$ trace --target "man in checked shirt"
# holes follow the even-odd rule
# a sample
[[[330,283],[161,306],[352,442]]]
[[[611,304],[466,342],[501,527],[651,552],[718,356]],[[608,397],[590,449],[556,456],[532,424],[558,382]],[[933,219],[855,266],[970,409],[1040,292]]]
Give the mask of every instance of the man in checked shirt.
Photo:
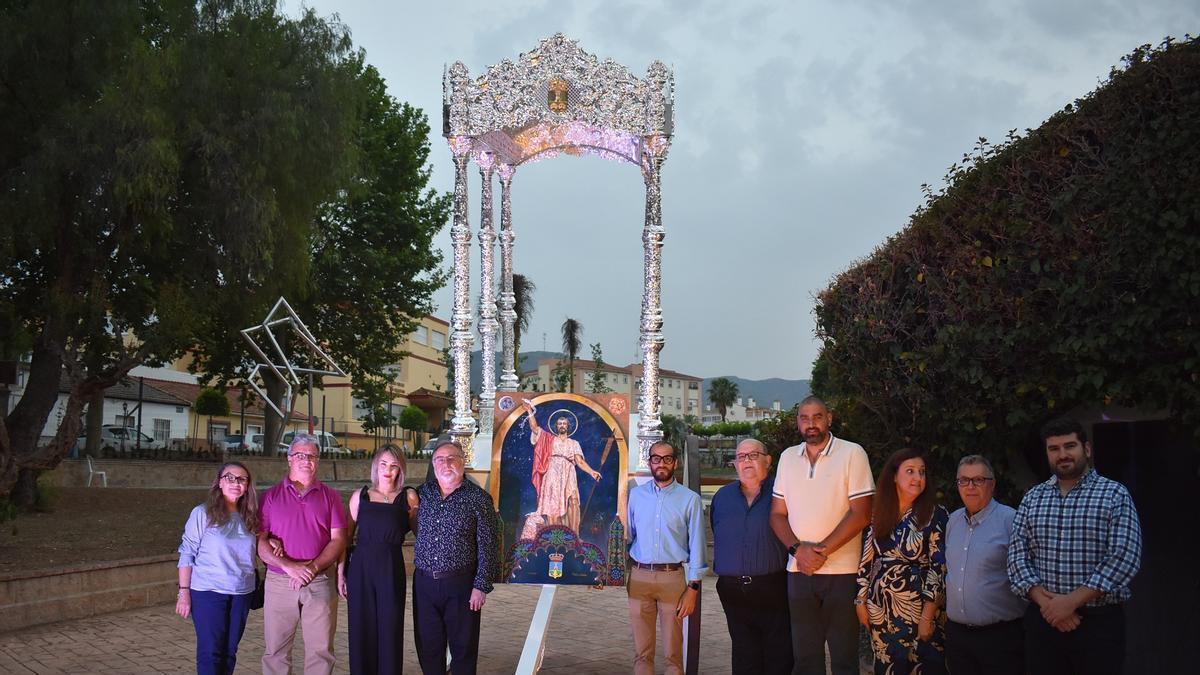
[[[1075,420],[1059,420],[1049,424],[1041,430],[1053,475],[1048,481],[1034,486],[1023,499],[1015,515],[1008,556],[1008,574],[1013,592],[1032,601],[1024,616],[1026,665],[1032,675],[1072,673],[1094,675],[1124,671],[1125,622],[1122,605],[1130,596],[1129,584],[1139,568],[1142,542],[1138,516],[1131,497],[1122,485],[1099,475],[1090,467],[1091,447],[1084,428]]]

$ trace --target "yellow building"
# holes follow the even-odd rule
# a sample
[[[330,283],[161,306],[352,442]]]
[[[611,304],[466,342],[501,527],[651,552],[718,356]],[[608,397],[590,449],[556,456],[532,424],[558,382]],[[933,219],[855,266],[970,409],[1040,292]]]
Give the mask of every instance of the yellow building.
[[[389,406],[392,417],[397,419],[404,408],[412,404],[423,410],[429,418],[428,432],[442,429],[454,400],[444,394],[447,387],[447,367],[442,357],[448,343],[449,324],[439,318],[428,316],[423,318],[408,338],[403,348],[407,355],[391,368],[395,378],[389,386],[392,397]],[[362,419],[371,412],[352,392],[350,379],[325,376],[321,387],[314,391],[312,411],[317,421],[315,429],[331,433],[338,437],[343,445],[353,449],[373,450],[379,444],[391,439],[412,450],[420,447],[428,437],[427,433],[414,433],[395,427],[369,432],[363,428]],[[309,411],[307,395],[298,395],[291,430],[307,430],[305,420]]]

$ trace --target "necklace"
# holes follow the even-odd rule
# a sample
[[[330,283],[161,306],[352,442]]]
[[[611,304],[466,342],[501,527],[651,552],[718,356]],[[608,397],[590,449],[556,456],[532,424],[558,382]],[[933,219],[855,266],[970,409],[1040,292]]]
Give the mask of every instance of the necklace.
[[[397,496],[402,492],[403,492],[403,488],[398,489],[395,493],[385,493],[377,488],[373,488],[375,492],[379,495],[384,502],[389,504],[393,503]]]

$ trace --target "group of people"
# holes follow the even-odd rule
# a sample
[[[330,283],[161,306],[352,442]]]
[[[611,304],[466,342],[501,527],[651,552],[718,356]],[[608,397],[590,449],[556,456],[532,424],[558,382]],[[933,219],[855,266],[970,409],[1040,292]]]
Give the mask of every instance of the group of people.
[[[437,447],[432,459],[435,479],[416,489],[405,487],[406,463],[403,451],[389,444],[375,453],[370,470],[371,484],[351,494],[348,513],[338,492],[318,480],[319,446],[317,438],[299,433],[289,445],[287,476],[259,497],[247,466],[229,461],[220,467],[205,503],[194,508],[186,524],[180,548],[177,614],[193,620],[197,637],[197,672],[232,674],[256,587],[256,556],[267,566],[262,588],[265,650],[261,662],[262,672],[287,674],[291,669],[291,654],[297,627],[303,632],[305,673],[332,673],[335,661],[333,646],[339,597],[347,601],[350,670],[355,673],[401,673],[403,666],[403,629],[407,580],[402,546],[409,532],[416,532],[412,599],[417,656],[424,673],[445,673],[448,646],[455,673],[473,673],[478,649],[480,613],[497,572],[496,547],[497,528],[490,496],[466,477],[462,447],[448,441]]]
[[[1130,582],[1140,566],[1141,531],[1133,501],[1123,486],[1096,473],[1086,432],[1077,421],[1050,422],[1041,432],[1053,476],[1031,488],[1016,510],[993,499],[997,476],[990,462],[978,454],[960,459],[955,480],[963,507],[948,514],[930,485],[925,454],[910,448],[893,452],[874,481],[862,446],[830,434],[832,415],[823,401],[809,396],[798,408],[797,424],[805,442],[782,451],[776,475],[769,476],[771,457],[757,440],[742,441],[734,457],[739,480],[718,490],[711,507],[717,589],[728,621],[734,673],[859,673],[858,625],[869,629],[876,673],[1022,674],[1121,673],[1124,666],[1124,622],[1122,605],[1130,596]]]
[[[889,456],[876,481],[862,446],[831,434],[832,413],[821,399],[809,396],[798,407],[797,423],[804,442],[783,451],[773,476],[771,454],[755,439],[738,444],[734,463],[738,478],[715,493],[710,509],[716,589],[727,619],[734,673],[859,673],[859,624],[869,629],[876,673],[1008,673],[1120,673],[1124,662],[1124,604],[1141,561],[1141,531],[1130,493],[1091,468],[1088,435],[1076,421],[1053,422],[1042,431],[1052,476],[1028,491],[1017,510],[995,501],[996,472],[982,455],[967,455],[958,464],[956,483],[963,507],[950,514],[938,503],[923,452],[905,448]],[[404,487],[405,455],[389,446],[375,453],[369,485],[351,495],[348,518],[337,492],[317,480],[318,446],[314,438],[298,434],[288,451],[288,476],[257,499],[250,472],[236,461],[222,465],[206,502],[192,510],[180,548],[178,613],[195,621],[199,673],[232,673],[254,590],[256,553],[267,566],[264,594],[265,673],[287,673],[297,624],[304,631],[305,673],[331,672],[337,598],[348,601],[350,668],[355,673],[401,673],[406,578],[401,546],[410,529],[416,533],[412,605],[418,659],[424,673],[446,673],[449,647],[451,673],[475,673],[482,609],[498,571],[496,521],[490,496],[465,476],[465,455],[456,443],[444,442],[432,458],[434,478],[416,490]],[[666,673],[683,673],[683,621],[695,611],[707,568],[703,503],[699,495],[676,481],[677,450],[661,441],[648,449],[651,478],[628,492],[628,606],[635,651],[632,670],[639,674],[655,672],[656,629],[661,631]]]

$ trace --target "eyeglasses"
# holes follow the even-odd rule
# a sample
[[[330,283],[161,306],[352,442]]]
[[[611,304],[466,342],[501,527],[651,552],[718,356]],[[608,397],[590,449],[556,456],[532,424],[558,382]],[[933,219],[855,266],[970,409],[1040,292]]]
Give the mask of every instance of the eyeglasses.
[[[300,462],[316,462],[319,458],[319,456],[314,454],[300,453],[293,453],[288,456]]]
[[[675,464],[677,460],[675,456],[670,456],[650,455],[647,462],[651,465],[660,464]]]
[[[753,451],[753,452],[737,454],[734,459],[734,462],[753,462],[768,455],[764,453]]]
[[[993,481],[995,478],[987,477],[978,477],[974,478],[956,478],[956,484],[960,487],[966,487],[969,485],[979,488],[984,487],[989,481]]]
[[[243,486],[249,484],[249,477],[237,476],[230,473],[225,473],[220,476],[221,480],[227,483],[235,484]]]
[[[450,455],[448,456],[442,456],[433,458],[433,463],[436,465],[444,465],[454,463],[458,463],[466,461],[462,455]]]

